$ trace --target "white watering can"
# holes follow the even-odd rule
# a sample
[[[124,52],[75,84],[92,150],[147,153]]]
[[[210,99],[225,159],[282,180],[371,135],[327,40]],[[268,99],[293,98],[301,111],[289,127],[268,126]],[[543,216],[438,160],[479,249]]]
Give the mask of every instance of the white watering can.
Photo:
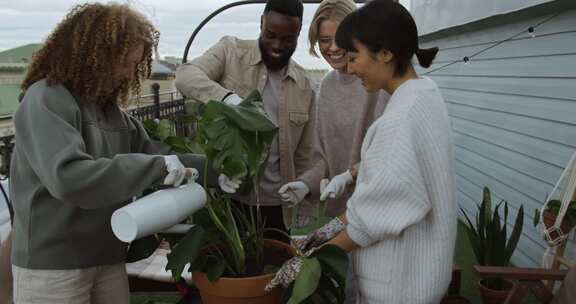
[[[194,168],[187,172],[188,179],[188,183],[179,187],[160,190],[145,196],[115,211],[112,215],[111,220],[111,224],[114,235],[120,240],[124,242],[131,242],[135,240],[158,232],[179,233],[185,233],[192,225],[178,224],[205,205],[207,198],[204,188],[195,182],[198,173]]]

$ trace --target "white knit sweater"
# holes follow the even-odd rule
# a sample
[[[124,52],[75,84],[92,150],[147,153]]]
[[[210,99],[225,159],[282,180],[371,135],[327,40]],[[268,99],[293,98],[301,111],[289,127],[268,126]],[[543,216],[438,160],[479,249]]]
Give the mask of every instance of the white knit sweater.
[[[439,303],[450,282],[456,234],[456,213],[455,188],[450,123],[445,103],[435,83],[426,77],[405,82],[393,94],[384,113],[369,129],[362,145],[360,169],[355,191],[347,205],[348,233],[351,239],[362,247],[353,252],[351,260],[359,289],[359,303],[413,304]]]

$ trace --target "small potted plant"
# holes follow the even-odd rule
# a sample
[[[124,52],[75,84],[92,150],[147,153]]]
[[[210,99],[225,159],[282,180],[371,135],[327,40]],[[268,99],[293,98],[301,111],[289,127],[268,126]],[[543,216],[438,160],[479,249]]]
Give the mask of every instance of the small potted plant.
[[[488,187],[484,187],[482,203],[478,207],[475,224],[474,225],[464,210],[460,208],[466,220],[465,230],[479,265],[486,266],[509,266],[510,260],[517,245],[522,232],[524,213],[523,206],[521,206],[517,214],[512,231],[508,237],[507,233],[508,213],[509,213],[507,201],[501,201],[493,210],[490,191]],[[501,279],[484,279],[479,282],[479,288],[484,303],[489,304],[504,303],[512,284]],[[503,203],[504,217],[502,218],[499,211]]]
[[[534,226],[536,226],[540,223],[540,219],[542,215],[542,217],[545,228],[548,229],[554,226],[562,204],[561,200],[553,199],[549,200],[542,214],[540,209],[535,209],[534,216]],[[572,229],[576,226],[576,200],[572,200],[569,205],[565,215],[560,225],[560,229],[564,235],[568,235]],[[552,240],[559,236],[557,235],[551,235]],[[558,233],[552,230],[551,234],[556,234]]]
[[[202,179],[208,195],[207,205],[193,216],[194,225],[185,235],[170,240],[172,250],[169,255],[166,269],[170,270],[175,280],[179,280],[185,265],[189,264],[195,286],[199,289],[203,303],[306,303],[317,297],[334,303],[343,303],[347,263],[347,254],[336,246],[325,246],[308,256],[287,244],[277,241],[264,239],[264,222],[258,211],[247,214],[243,213],[240,206],[232,202],[228,194],[222,192],[219,188],[208,185],[206,175]],[[235,106],[212,100],[206,104],[201,115],[184,118],[187,123],[193,122],[197,127],[196,135],[192,138],[172,136],[168,122],[149,122],[145,124],[153,137],[169,145],[178,152],[205,154],[208,160],[205,175],[209,166],[233,178],[243,179],[241,191],[247,191],[257,187],[267,159],[269,148],[278,128],[270,121],[262,108],[260,94],[254,90],[240,105]],[[295,255],[304,257],[304,263],[294,283],[285,291],[278,288],[269,293],[264,292],[264,288],[282,264]]]

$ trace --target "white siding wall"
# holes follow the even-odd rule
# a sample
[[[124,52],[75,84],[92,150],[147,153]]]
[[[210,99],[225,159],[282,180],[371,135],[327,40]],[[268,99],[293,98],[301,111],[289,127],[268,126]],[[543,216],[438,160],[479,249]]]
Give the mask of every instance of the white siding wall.
[[[455,146],[459,205],[469,214],[475,214],[475,204],[481,200],[481,188],[485,185],[490,186],[495,200],[506,199],[512,206],[511,213],[514,218],[520,203],[524,205],[526,215],[523,234],[513,260],[516,265],[535,266],[540,264],[545,245],[538,230],[532,226],[533,210],[541,206],[545,197],[552,189],[572,153],[576,152],[576,10],[569,10],[536,29],[536,37],[532,38],[527,34],[493,48],[472,59],[470,64],[458,63],[429,75],[439,85],[448,104],[452,120]],[[509,37],[550,16],[546,15],[509,21],[505,24],[484,25],[480,28],[469,27],[463,28],[454,34],[430,35],[423,37],[422,47],[437,46],[441,49],[430,70],[470,55],[496,42]],[[426,70],[418,69],[422,75]]]

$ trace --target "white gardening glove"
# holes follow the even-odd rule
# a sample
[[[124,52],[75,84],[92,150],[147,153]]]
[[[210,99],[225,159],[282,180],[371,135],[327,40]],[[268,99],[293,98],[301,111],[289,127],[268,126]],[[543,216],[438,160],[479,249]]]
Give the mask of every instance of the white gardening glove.
[[[236,179],[236,178],[231,179],[224,174],[220,174],[218,178],[219,187],[225,192],[231,194],[236,192],[242,182],[240,179]]]
[[[284,185],[279,189],[278,193],[281,197],[282,201],[289,202],[293,205],[299,204],[310,191],[308,187],[304,182],[300,181],[293,181],[295,182],[290,182]]]
[[[340,218],[336,217],[326,224],[320,228],[312,232],[303,238],[292,238],[296,248],[298,248],[302,252],[308,253],[305,255],[310,255],[309,251],[321,245],[335,237],[339,233],[347,227]]]
[[[166,176],[163,182],[164,185],[170,185],[176,187],[178,187],[186,177],[186,169],[179,159],[176,155],[167,155],[163,156],[168,174]]]
[[[349,184],[353,183],[353,178],[349,170],[345,171],[345,172],[335,176],[332,179],[329,183],[321,193],[320,200],[323,201],[329,198],[334,199],[340,197],[343,193]]]
[[[243,100],[239,95],[233,93],[231,94],[230,94],[223,99],[223,103],[224,102],[228,104],[235,105],[235,106],[240,104]]]

